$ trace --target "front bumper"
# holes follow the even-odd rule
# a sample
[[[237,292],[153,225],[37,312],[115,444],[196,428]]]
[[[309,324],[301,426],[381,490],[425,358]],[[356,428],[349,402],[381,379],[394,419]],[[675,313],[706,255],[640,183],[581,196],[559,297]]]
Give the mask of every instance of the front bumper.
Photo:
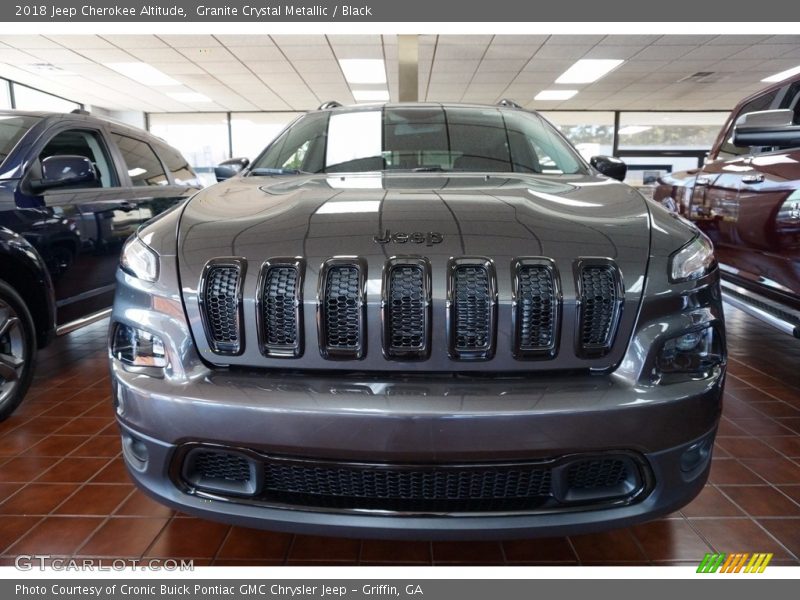
[[[307,376],[258,372],[208,371],[202,376],[177,382],[128,371],[117,360],[112,361],[115,398],[129,472],[138,485],[160,501],[188,513],[246,526],[314,534],[415,539],[501,538],[563,535],[626,526],[677,510],[701,491],[710,467],[710,453],[686,470],[685,452],[700,441],[710,448],[721,409],[722,370],[707,379],[660,386],[633,386],[616,375],[490,378],[443,376],[381,378],[363,375]],[[632,452],[644,460],[652,477],[646,493],[629,503],[524,514],[390,514],[367,511],[318,510],[295,506],[277,507],[199,496],[180,482],[174,459],[186,445],[198,442],[247,449],[272,455],[355,462],[448,464],[538,460],[580,453]]]

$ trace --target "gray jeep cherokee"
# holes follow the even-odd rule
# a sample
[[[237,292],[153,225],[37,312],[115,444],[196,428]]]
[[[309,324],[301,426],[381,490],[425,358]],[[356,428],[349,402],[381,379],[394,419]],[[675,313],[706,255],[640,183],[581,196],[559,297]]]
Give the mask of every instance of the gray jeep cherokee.
[[[141,228],[123,250],[110,332],[110,365],[126,463],[135,483],[158,500],[182,511],[221,521],[277,530],[351,536],[444,539],[561,535],[630,525],[676,510],[695,497],[706,481],[720,411],[725,368],[725,340],[718,271],[711,246],[703,234],[619,182],[625,166],[611,157],[595,157],[587,165],[562,136],[541,117],[507,102],[500,106],[420,104],[344,107],[331,103],[294,121],[250,166]]]

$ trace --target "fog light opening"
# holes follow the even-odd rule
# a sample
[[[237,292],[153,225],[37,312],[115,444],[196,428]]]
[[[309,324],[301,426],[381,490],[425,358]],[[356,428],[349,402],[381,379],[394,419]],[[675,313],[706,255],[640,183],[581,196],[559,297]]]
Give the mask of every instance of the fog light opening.
[[[706,439],[691,445],[681,456],[680,463],[681,472],[688,473],[698,470],[706,465],[710,457],[713,443],[711,439]]]
[[[135,469],[142,472],[146,470],[149,459],[149,452],[145,443],[141,440],[127,433],[123,433],[122,438],[122,443],[123,453],[129,465]]]
[[[164,342],[161,337],[146,331],[120,323],[116,327],[112,342],[111,350],[113,357],[127,365],[139,367],[165,368],[168,364]]]
[[[707,326],[702,329],[686,332],[678,336],[672,337],[665,341],[659,352],[653,372],[653,378],[656,382],[665,383],[693,378],[705,378],[711,375],[713,369],[722,363],[724,359],[720,335],[714,326]]]

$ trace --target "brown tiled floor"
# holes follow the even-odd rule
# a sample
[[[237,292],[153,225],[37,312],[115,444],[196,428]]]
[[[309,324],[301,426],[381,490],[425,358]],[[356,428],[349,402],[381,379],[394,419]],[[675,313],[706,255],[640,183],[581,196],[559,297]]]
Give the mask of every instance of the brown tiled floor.
[[[105,355],[106,323],[71,334],[41,353],[35,385],[17,413],[0,426],[0,564],[20,553],[86,557],[155,557],[196,558],[196,564],[548,564],[696,564],[706,551],[763,551],[775,553],[774,564],[799,564],[800,550],[800,342],[768,328],[732,308],[728,312],[730,364],[724,411],[709,485],[693,503],[667,518],[627,529],[592,535],[501,542],[393,542],[296,536],[227,526],[187,517],[151,501],[132,487],[124,471],[111,406]]]

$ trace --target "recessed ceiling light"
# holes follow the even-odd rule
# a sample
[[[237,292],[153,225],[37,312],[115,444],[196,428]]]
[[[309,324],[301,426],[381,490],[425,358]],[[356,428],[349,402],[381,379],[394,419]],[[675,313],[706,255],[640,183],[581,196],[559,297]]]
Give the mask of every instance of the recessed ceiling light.
[[[577,94],[579,90],[542,90],[534,98],[534,100],[545,101],[553,101],[566,100],[571,98]]]
[[[575,63],[556,80],[556,83],[563,84],[591,83],[598,80],[616,68],[624,62],[623,60],[613,59],[581,59]]]
[[[352,92],[356,102],[384,102],[389,101],[390,96],[388,90],[353,90]]]
[[[115,62],[113,63],[104,63],[105,66],[121,74],[142,84],[152,86],[176,86],[182,84],[178,81],[146,63],[140,62]]]
[[[789,69],[768,77],[761,80],[763,82],[779,82],[784,80],[796,74],[800,73],[800,65]]]
[[[203,94],[195,92],[171,92],[166,94],[169,97],[180,102],[193,103],[197,103],[212,102],[210,98]]]
[[[642,126],[632,125],[630,126],[623,127],[618,130],[618,135],[632,135],[646,131],[652,129],[652,126]]]
[[[352,84],[379,84],[386,83],[386,73],[385,64],[382,59],[340,59],[339,63],[343,73],[347,81]]]

